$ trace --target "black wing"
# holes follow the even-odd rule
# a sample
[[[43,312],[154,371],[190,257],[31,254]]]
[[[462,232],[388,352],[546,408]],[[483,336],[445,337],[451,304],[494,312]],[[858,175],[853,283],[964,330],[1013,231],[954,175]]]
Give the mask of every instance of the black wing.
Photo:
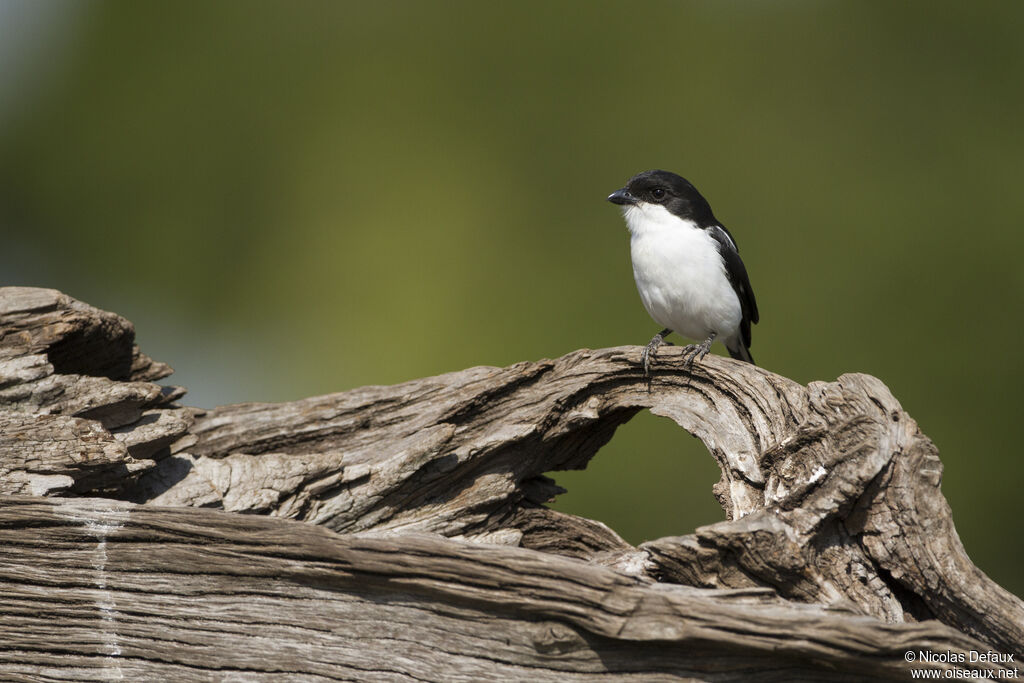
[[[751,324],[759,321],[759,315],[755,298],[746,269],[739,255],[738,249],[731,235],[723,226],[714,225],[707,228],[709,234],[717,243],[719,252],[725,263],[727,276],[740,302],[742,313],[741,332],[743,344],[748,348],[751,344]]]

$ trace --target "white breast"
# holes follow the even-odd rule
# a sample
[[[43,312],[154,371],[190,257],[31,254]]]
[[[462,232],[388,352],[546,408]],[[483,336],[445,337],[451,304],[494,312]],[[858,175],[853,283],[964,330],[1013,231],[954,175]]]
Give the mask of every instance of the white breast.
[[[644,306],[653,319],[661,325],[697,341],[702,341],[714,332],[722,339],[733,337],[740,324],[742,313],[740,303],[728,280],[715,240],[704,230],[691,221],[681,219],[659,205],[642,203],[626,208],[624,213],[631,235],[631,254],[635,281]]]

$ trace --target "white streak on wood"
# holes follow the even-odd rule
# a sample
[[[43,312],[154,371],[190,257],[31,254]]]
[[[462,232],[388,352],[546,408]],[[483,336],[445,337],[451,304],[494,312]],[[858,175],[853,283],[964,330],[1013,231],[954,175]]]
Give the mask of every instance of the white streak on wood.
[[[118,633],[118,611],[114,593],[108,585],[108,560],[107,539],[118,532],[128,520],[130,505],[114,501],[99,501],[95,499],[79,501],[71,500],[54,511],[65,519],[79,523],[88,535],[97,540],[89,555],[89,563],[93,571],[94,603],[100,619],[99,632],[105,680],[125,680],[119,659],[122,654]]]

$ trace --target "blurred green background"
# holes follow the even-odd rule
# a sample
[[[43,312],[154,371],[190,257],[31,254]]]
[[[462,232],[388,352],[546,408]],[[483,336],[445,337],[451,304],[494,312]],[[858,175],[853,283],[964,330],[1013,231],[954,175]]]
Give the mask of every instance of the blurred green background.
[[[687,175],[705,195],[741,246],[763,315],[751,349],[762,366],[804,383],[859,370],[880,376],[940,448],[945,468],[943,487],[967,550],[982,569],[1017,594],[1024,594],[1022,473],[1018,454],[1024,249],[1023,2],[594,2],[89,2],[74,0],[0,0],[0,278],[4,283],[54,287],[135,321],[143,350],[175,367],[193,405],[286,400],[370,384],[386,384],[481,364],[500,366],[586,348],[645,343],[656,330],[634,289],[623,220],[603,198],[637,171],[660,166]],[[710,493],[718,471],[699,443],[664,420],[645,414],[625,426],[585,471],[554,475],[569,491],[556,506],[604,521],[633,541],[681,533],[723,517]]]

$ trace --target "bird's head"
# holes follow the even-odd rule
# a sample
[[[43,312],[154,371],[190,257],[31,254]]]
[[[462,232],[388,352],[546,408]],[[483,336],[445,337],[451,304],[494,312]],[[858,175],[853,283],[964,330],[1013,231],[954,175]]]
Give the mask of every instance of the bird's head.
[[[702,226],[715,221],[709,204],[690,182],[675,173],[662,170],[650,170],[638,174],[629,180],[625,187],[617,190],[607,197],[608,201],[621,206],[628,212],[633,206],[645,212],[661,206],[670,213],[679,218],[692,221]]]

